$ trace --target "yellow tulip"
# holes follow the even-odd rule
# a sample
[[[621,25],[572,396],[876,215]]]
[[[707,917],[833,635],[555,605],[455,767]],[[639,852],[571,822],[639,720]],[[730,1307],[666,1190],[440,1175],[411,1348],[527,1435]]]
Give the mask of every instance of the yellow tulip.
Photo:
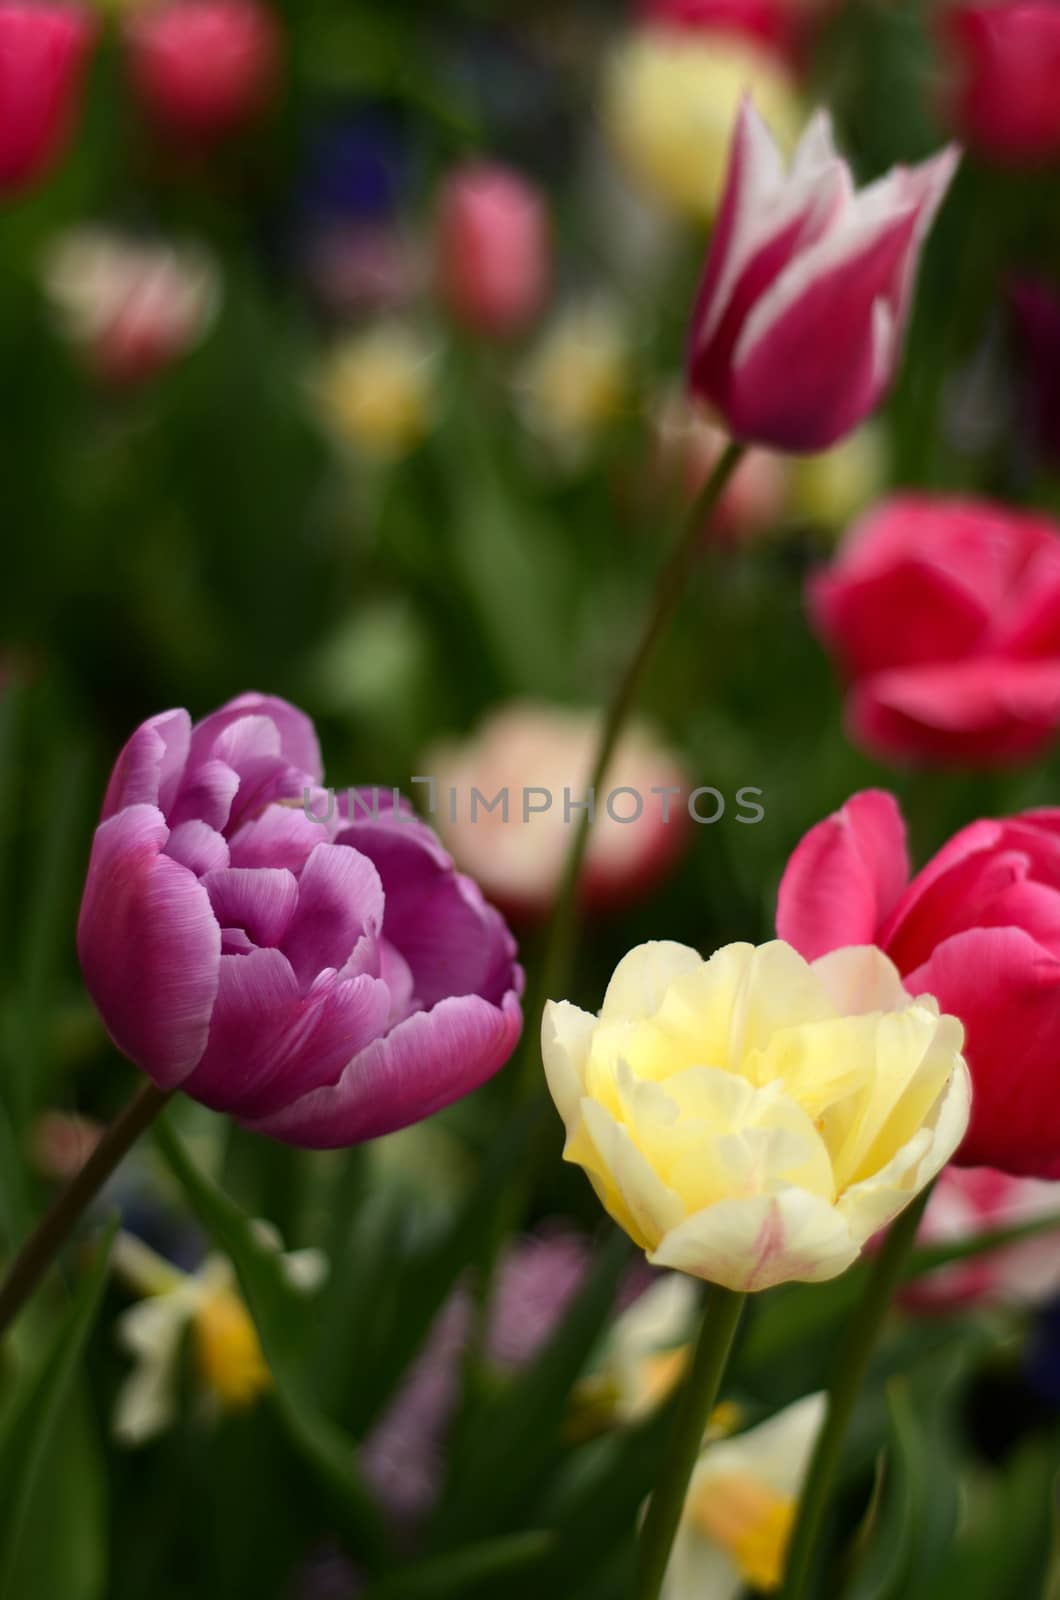
[[[652,942],[630,951],[613,974],[599,1018],[565,1002],[547,1004],[541,1030],[544,1064],[551,1093],[566,1126],[565,1159],[583,1167],[605,1208],[655,1265],[670,1267],[738,1291],[759,1290],[787,1280],[820,1281],[838,1275],[856,1259],[867,1240],[895,1217],[948,1161],[966,1131],[971,1082],[962,1056],[963,1028],[929,996],[909,997],[889,959],[873,947],[839,950],[810,964],[780,940],[758,947],[734,943],[705,961],[686,945]]]
[[[700,37],[647,28],[633,32],[611,53],[603,88],[603,115],[610,142],[633,180],[652,198],[676,213],[709,222],[717,209],[727,165],[732,132],[741,98],[750,92],[762,116],[782,144],[793,144],[803,116],[792,83],[781,65],[749,42],[722,35]]]

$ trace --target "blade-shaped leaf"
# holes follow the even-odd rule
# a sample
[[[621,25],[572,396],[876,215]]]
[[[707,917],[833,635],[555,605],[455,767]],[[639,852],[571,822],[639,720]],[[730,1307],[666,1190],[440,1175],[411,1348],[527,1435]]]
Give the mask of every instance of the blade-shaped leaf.
[[[377,1510],[363,1483],[357,1465],[355,1441],[317,1408],[304,1366],[309,1318],[305,1300],[286,1280],[278,1252],[263,1241],[251,1220],[223,1191],[197,1168],[163,1115],[155,1126],[155,1142],[201,1223],[233,1263],[274,1380],[276,1405],[290,1438],[326,1488],[365,1561],[375,1561],[384,1541]]]
[[[100,1304],[117,1223],[109,1224],[92,1262],[41,1361],[16,1390],[4,1414],[0,1436],[0,1482],[5,1488],[0,1500],[0,1594],[10,1594],[12,1578],[23,1558],[22,1541],[40,1479],[56,1440],[59,1424],[69,1403],[70,1392],[82,1352]]]

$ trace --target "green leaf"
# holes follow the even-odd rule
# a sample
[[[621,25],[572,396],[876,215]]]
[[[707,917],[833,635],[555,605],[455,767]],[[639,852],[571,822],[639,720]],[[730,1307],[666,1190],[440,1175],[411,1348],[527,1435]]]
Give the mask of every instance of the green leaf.
[[[453,1478],[439,1510],[438,1523],[447,1546],[485,1529],[496,1529],[517,1514],[534,1492],[558,1449],[573,1385],[580,1376],[612,1310],[620,1279],[628,1265],[631,1251],[625,1235],[615,1230],[560,1324],[536,1360],[475,1416],[463,1439]]]
[[[61,1423],[70,1401],[70,1393],[80,1357],[101,1301],[111,1249],[117,1225],[114,1221],[108,1228],[70,1306],[37,1368],[17,1387],[0,1425],[0,1481],[5,1487],[0,1503],[0,1594],[14,1594],[13,1576],[27,1558],[22,1541],[31,1521],[35,1497],[50,1459],[54,1459]]]
[[[477,1543],[451,1553],[418,1563],[388,1577],[369,1590],[368,1600],[441,1600],[445,1597],[457,1597],[462,1600],[476,1593],[486,1583],[493,1585],[503,1579],[507,1584],[538,1567],[550,1553],[554,1540],[549,1532],[531,1531]],[[491,1586],[489,1594],[494,1597],[498,1591]]]
[[[10,1579],[10,1592],[21,1600],[103,1600],[107,1587],[107,1472],[102,1447],[95,1431],[87,1383],[78,1384],[59,1422],[27,1514]]]
[[[535,1139],[551,1111],[544,1096],[511,1115],[490,1146],[480,1174],[451,1222],[402,1260],[391,1261],[390,1290],[396,1310],[377,1342],[379,1357],[364,1375],[358,1397],[359,1409],[353,1424],[360,1434],[381,1414],[452,1288],[469,1263],[479,1259],[495,1225],[501,1198],[515,1177],[522,1173]]]
[[[958,1459],[953,1436],[952,1416],[961,1386],[978,1352],[978,1346],[970,1342],[927,1362],[913,1377],[897,1376],[887,1384],[888,1437],[882,1481],[866,1519],[847,1600],[916,1600],[933,1593],[956,1532],[960,1505]]]
[[[163,1114],[154,1127],[156,1144],[199,1220],[233,1264],[275,1382],[274,1400],[288,1436],[329,1494],[362,1558],[369,1563],[378,1559],[385,1542],[377,1508],[362,1481],[357,1463],[355,1441],[318,1409],[304,1364],[309,1316],[304,1296],[287,1282],[277,1250],[262,1241],[251,1219],[210,1179],[196,1167]]]

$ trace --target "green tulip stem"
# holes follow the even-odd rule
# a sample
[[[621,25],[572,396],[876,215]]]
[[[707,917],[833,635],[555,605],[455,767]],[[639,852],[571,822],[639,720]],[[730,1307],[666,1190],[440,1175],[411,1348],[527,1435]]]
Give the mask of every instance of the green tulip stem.
[[[730,441],[685,517],[679,536],[659,576],[653,601],[638,643],[616,687],[606,713],[589,782],[589,794],[598,801],[619,739],[641,691],[646,671],[688,585],[705,545],[705,528],[747,447]],[[583,810],[569,848],[545,942],[538,994],[525,1010],[530,1033],[539,1026],[545,1001],[559,997],[566,990],[578,925],[578,889],[593,824],[593,808]],[[536,1042],[529,1039],[529,1059],[538,1065]]]
[[[840,1462],[849,1425],[895,1291],[903,1277],[932,1187],[928,1185],[894,1222],[872,1265],[868,1279],[834,1363],[825,1419],[815,1445],[804,1484],[788,1554],[780,1600],[804,1600],[833,1482]]]
[[[643,1522],[638,1545],[634,1600],[658,1600],[693,1472],[712,1413],[717,1402],[728,1360],[747,1295],[713,1285],[708,1292],[700,1332],[690,1367],[676,1403],[673,1425],[662,1469]]]
[[[83,1215],[129,1150],[166,1104],[169,1095],[149,1081],[144,1083],[101,1137],[85,1163],[58,1196],[27,1239],[9,1267],[0,1289],[0,1333],[1,1337],[47,1271]]]

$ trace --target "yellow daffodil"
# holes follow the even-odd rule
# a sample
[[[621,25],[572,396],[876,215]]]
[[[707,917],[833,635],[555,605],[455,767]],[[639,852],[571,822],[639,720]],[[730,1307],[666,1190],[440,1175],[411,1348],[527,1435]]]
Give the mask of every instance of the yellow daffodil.
[[[547,1004],[542,1029],[544,1064],[551,1093],[566,1126],[565,1159],[583,1166],[605,1208],[653,1261],[737,1290],[759,1290],[787,1280],[820,1281],[841,1273],[856,1259],[867,1240],[893,1219],[951,1157],[967,1127],[971,1094],[960,1025],[929,996],[908,996],[891,962],[873,947],[840,950],[811,963],[777,940],[761,947],[732,944],[705,961],[686,945],[649,942],[627,954],[614,973],[598,1018],[566,1002]]]
[[[186,1334],[191,1336],[195,1369],[204,1397],[210,1405],[225,1411],[248,1410],[271,1385],[271,1377],[255,1327],[238,1289],[231,1262],[224,1256],[210,1255],[195,1273],[181,1272],[131,1235],[119,1235],[113,1261],[119,1274],[142,1297],[120,1315],[117,1326],[120,1343],[133,1358],[133,1367],[118,1393],[113,1424],[116,1436],[128,1446],[144,1443],[169,1427],[176,1415],[180,1355]],[[293,1285],[309,1292],[320,1284],[325,1266],[319,1251],[301,1251],[281,1257],[285,1273]]]
[[[779,1587],[801,1486],[825,1411],[825,1396],[817,1394],[804,1398],[758,1426],[732,1438],[707,1443],[694,1470],[662,1592],[662,1600],[737,1600],[750,1585],[757,1592],[769,1592]]]
[[[436,350],[415,329],[400,323],[386,322],[340,341],[325,359],[314,386],[323,417],[337,437],[367,458],[386,463],[395,462],[411,452],[430,431],[436,417]]]

